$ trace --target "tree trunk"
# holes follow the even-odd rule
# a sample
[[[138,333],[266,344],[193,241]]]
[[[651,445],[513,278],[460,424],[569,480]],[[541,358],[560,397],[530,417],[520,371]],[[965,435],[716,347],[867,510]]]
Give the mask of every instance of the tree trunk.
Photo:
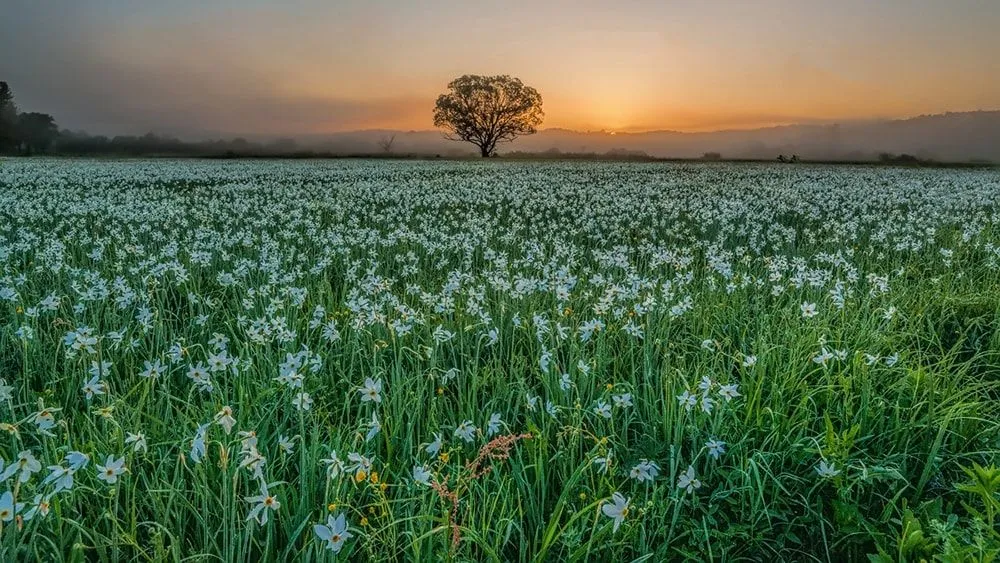
[[[489,148],[484,146],[485,147],[480,147],[481,149],[481,156],[485,158],[490,156],[490,152]]]

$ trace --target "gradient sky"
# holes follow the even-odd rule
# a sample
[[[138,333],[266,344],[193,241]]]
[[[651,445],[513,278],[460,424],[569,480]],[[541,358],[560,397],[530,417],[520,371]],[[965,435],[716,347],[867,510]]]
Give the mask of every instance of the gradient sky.
[[[6,0],[0,22],[0,79],[10,82],[21,110],[52,112],[60,126],[107,134],[158,132],[193,137],[220,135],[294,135],[369,128],[430,129],[433,101],[451,78],[463,74],[513,74],[541,92],[547,117],[543,126],[590,130],[715,130],[799,122],[911,116],[927,113],[1000,108],[1000,0],[515,0],[482,2],[474,0],[355,0],[262,2],[254,0]]]

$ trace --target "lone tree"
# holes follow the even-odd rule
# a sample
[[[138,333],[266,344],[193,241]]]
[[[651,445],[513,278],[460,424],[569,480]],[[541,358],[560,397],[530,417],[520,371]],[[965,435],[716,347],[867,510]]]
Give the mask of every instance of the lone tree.
[[[449,92],[438,96],[434,112],[434,126],[446,129],[445,139],[470,142],[479,148],[483,157],[493,156],[498,143],[511,141],[520,136],[535,133],[544,116],[541,96],[535,89],[524,85],[520,80],[507,75],[490,76],[465,75],[447,84]]]
[[[377,144],[382,150],[386,154],[391,154],[396,135],[394,134],[390,136],[384,135],[378,140]]]

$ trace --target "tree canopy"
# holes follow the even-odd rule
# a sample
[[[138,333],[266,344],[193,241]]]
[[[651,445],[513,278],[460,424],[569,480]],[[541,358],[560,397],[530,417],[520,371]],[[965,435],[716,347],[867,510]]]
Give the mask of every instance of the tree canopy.
[[[446,139],[470,142],[479,148],[483,157],[493,155],[499,143],[514,141],[517,137],[535,133],[544,116],[541,95],[533,88],[525,85],[518,79],[507,75],[489,76],[465,75],[454,80],[448,84],[448,92],[439,96],[434,109],[434,126],[446,129]]]
[[[32,111],[31,113],[21,113],[18,118],[17,129],[21,142],[25,144],[27,152],[45,152],[52,143],[60,134],[52,115]]]
[[[7,82],[0,81],[0,152],[14,147],[18,138],[16,129],[17,129],[18,112],[14,101],[13,94]]]

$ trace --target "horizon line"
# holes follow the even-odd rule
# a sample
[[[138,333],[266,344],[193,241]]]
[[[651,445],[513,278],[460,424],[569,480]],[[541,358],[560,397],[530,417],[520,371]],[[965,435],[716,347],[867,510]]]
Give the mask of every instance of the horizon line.
[[[577,129],[559,126],[540,128],[535,134],[547,132],[565,132],[573,134],[619,136],[632,136],[652,134],[701,135],[728,133],[743,133],[797,127],[820,127],[834,125],[851,125],[902,122],[925,118],[944,117],[951,115],[1000,113],[1000,106],[994,109],[980,109],[960,111],[947,110],[939,113],[926,113],[902,117],[869,117],[838,119],[834,118],[783,122],[769,125],[702,130],[657,129],[634,129],[629,127],[618,129]],[[166,136],[190,142],[193,137],[203,142],[213,140],[235,139],[278,140],[312,139],[328,136],[367,133],[420,134],[427,133],[441,133],[442,129],[397,129],[381,127],[346,129],[325,132],[275,133],[235,133],[213,132],[180,134],[165,132],[157,132],[154,128],[142,133],[127,133],[110,135],[99,132],[89,132],[84,129],[64,129],[73,133],[84,133],[90,136],[121,137],[139,137],[147,135]]]

